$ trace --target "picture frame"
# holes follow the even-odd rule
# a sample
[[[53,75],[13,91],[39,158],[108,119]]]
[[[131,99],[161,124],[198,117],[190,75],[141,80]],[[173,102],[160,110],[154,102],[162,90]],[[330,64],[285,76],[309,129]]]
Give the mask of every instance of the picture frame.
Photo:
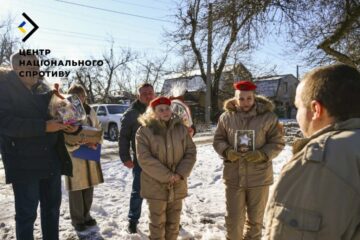
[[[242,153],[250,151],[255,151],[255,130],[236,130],[235,135],[235,143],[234,150]]]

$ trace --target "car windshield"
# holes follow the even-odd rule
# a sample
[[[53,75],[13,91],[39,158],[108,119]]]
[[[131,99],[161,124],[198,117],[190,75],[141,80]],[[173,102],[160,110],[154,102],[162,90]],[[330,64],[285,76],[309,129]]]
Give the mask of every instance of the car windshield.
[[[111,106],[107,106],[109,114],[120,114],[124,113],[127,109],[128,108],[127,106],[113,105]]]

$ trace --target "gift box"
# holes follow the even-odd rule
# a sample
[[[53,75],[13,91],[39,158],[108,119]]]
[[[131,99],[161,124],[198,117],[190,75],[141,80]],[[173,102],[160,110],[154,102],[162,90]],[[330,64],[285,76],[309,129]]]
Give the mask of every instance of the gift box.
[[[94,127],[86,126],[82,126],[82,129],[78,134],[74,135],[70,134],[66,134],[66,143],[72,145],[83,144],[88,143],[92,143],[96,144],[101,142],[103,133],[103,131]]]
[[[77,95],[67,95],[61,94],[56,90],[53,95],[49,104],[49,111],[50,115],[55,119],[60,121],[64,124],[73,125],[77,125],[86,118],[86,113],[80,100]]]

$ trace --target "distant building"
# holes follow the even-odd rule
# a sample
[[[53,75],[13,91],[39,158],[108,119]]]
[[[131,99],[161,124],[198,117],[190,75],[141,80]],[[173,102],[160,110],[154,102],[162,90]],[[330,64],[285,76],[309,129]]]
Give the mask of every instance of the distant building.
[[[267,76],[253,78],[248,69],[243,64],[234,65],[225,65],[219,85],[219,94],[218,105],[221,112],[223,103],[226,99],[228,99],[234,96],[233,82],[234,83],[241,80],[252,80],[257,86],[257,93],[265,96],[271,99],[276,105],[276,112],[280,117],[293,118],[295,115],[294,103],[296,88],[299,83],[298,79],[291,74]],[[168,77],[164,82],[160,94],[163,95],[170,96],[173,88],[178,85],[186,89],[185,96],[185,102],[191,107],[195,120],[200,122],[204,120],[204,113],[206,89],[206,85],[201,77],[200,70],[191,71],[182,73],[178,73],[167,76]],[[212,113],[216,115],[220,113]]]
[[[295,98],[296,88],[299,83],[297,78],[291,74],[287,74],[283,75],[279,75],[260,77],[253,79],[254,82],[257,86],[257,93],[265,96],[273,100],[276,105],[276,111],[280,117],[293,118],[294,116],[294,102]]]
[[[116,104],[128,104],[136,99],[136,95],[126,91],[116,90],[111,90],[110,93],[106,99],[102,96],[99,95],[95,96],[95,103],[99,103]]]
[[[189,105],[192,110],[193,117],[197,123],[197,121],[204,122],[204,113],[206,90],[206,85],[201,77],[200,70],[195,70],[182,73],[178,73],[167,76],[162,87],[161,94],[168,96],[172,95],[171,90],[176,86],[181,86],[186,89],[185,96],[185,102]],[[240,64],[235,65],[225,65],[219,84],[219,96],[218,103],[219,109],[222,109],[223,103],[225,100],[232,97],[234,93],[233,86],[235,79],[251,79],[251,74],[244,65]]]

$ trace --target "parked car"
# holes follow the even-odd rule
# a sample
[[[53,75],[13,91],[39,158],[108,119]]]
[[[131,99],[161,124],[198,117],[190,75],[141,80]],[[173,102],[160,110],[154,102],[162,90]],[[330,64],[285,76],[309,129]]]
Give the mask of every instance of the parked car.
[[[106,138],[107,136],[109,140],[113,141],[117,141],[118,139],[121,120],[125,111],[126,111],[129,106],[130,105],[116,104],[94,104],[90,106],[95,110],[95,111],[104,131],[104,134]]]

